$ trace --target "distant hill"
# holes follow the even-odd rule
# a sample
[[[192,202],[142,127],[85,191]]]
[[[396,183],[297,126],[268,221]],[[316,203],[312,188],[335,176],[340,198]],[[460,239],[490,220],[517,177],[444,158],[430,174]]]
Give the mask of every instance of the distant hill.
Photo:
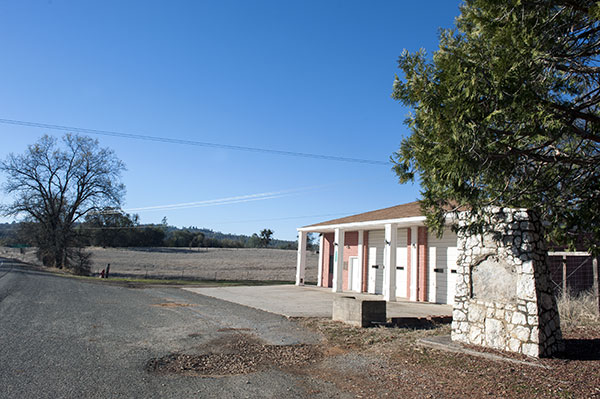
[[[198,246],[211,247],[252,248],[258,246],[257,237],[253,236],[224,233],[194,226],[180,228],[173,226],[166,226],[154,224],[146,224],[118,229],[113,228],[105,230],[99,227],[89,231],[88,237],[83,240],[84,245],[119,246],[187,246],[189,241],[184,241],[185,245],[181,243],[181,240],[173,239],[174,237],[203,235],[204,239],[196,242]],[[15,222],[11,223],[0,223],[0,246],[19,246],[27,244],[26,237],[19,237],[19,231],[20,223]],[[272,239],[268,247],[283,249],[297,249],[296,241]],[[111,235],[110,244],[98,244],[99,238],[107,238],[102,235]],[[85,232],[85,225],[80,225]],[[107,240],[100,240],[101,243]],[[152,232],[156,234],[147,234]]]
[[[191,232],[199,232],[204,234],[205,238],[220,240],[227,240],[238,241],[242,242],[246,244],[252,240],[252,236],[232,234],[233,233],[225,233],[214,231],[210,229],[193,227],[189,227],[187,228],[182,228],[177,230],[187,230]],[[270,247],[273,247],[287,249],[297,249],[297,242],[295,241],[272,239]]]

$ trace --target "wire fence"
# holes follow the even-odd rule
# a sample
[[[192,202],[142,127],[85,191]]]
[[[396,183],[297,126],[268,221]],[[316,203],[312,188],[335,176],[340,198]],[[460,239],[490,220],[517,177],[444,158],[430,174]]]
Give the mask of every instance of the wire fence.
[[[552,285],[555,293],[563,291],[576,295],[585,291],[589,291],[593,289],[598,289],[598,285],[597,281],[598,277],[597,270],[594,273],[594,259],[590,254],[583,252],[548,252],[548,263]],[[596,285],[593,281],[596,280]]]

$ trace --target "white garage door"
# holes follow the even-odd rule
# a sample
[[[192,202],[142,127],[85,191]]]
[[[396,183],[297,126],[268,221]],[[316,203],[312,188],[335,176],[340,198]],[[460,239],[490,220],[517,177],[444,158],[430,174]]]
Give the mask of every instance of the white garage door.
[[[457,239],[456,234],[449,229],[446,229],[442,238],[438,238],[435,234],[428,234],[428,301],[438,303],[445,303],[452,304],[454,299],[454,289],[456,278],[456,251]]]
[[[384,249],[384,230],[368,231],[368,293],[382,294],[383,290],[383,279],[384,275],[383,271]]]
[[[447,262],[449,270],[448,277],[448,288],[447,301],[446,303],[450,304],[454,304],[454,300],[456,291],[457,267],[457,247],[448,247],[448,257]]]
[[[407,298],[407,273],[408,269],[407,264],[407,228],[399,228],[397,231],[397,238],[396,261],[396,297]]]

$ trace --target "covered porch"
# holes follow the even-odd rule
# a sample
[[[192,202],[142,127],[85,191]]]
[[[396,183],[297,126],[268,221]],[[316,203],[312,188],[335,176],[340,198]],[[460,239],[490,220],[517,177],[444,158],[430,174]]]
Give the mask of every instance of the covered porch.
[[[396,219],[309,226],[298,229],[298,247],[296,277],[296,285],[301,286],[305,284],[306,250],[307,237],[309,233],[320,233],[317,283],[317,287],[330,288],[333,293],[351,292],[361,294],[380,294],[385,301],[396,301],[397,297],[415,301],[426,301],[426,251],[427,231],[424,225],[425,216],[417,216]]]

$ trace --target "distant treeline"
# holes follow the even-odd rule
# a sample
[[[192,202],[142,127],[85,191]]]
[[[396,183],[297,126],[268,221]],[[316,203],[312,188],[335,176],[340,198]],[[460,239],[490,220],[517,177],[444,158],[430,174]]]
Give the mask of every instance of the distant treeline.
[[[165,224],[139,224],[137,216],[131,217],[127,215],[100,215],[87,218],[85,222],[77,225],[75,229],[78,236],[77,240],[80,246],[123,247],[205,247],[228,248],[258,248],[263,247],[283,249],[297,249],[297,243],[293,241],[270,239],[267,246],[257,233],[250,236],[221,233],[208,229],[193,227],[179,228]],[[35,227],[28,223],[0,223],[0,246],[23,246],[32,245],[32,234],[35,234]]]

